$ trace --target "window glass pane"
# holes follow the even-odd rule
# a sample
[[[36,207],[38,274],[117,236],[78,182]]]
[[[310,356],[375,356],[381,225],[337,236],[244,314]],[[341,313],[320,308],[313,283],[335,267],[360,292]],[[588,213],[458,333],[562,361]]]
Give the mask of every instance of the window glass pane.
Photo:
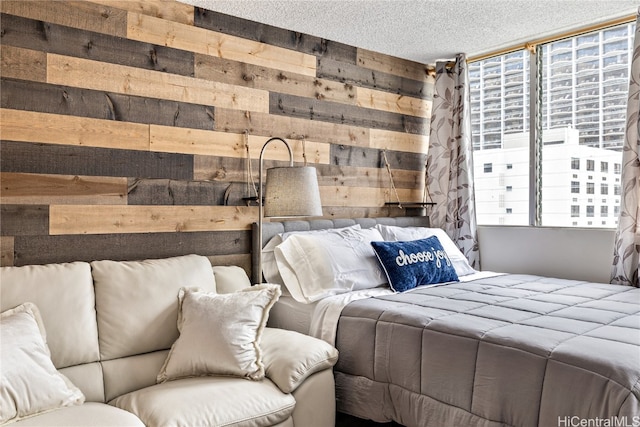
[[[618,220],[620,192],[621,152],[624,136],[629,70],[635,24],[631,23],[554,42],[541,47],[542,75],[541,125],[542,129],[541,224],[545,226],[615,227]],[[472,132],[477,220],[480,225],[529,225],[529,54],[526,50],[469,63]],[[592,221],[598,211],[602,220]]]
[[[608,214],[619,202],[619,197],[611,193],[607,184],[597,184],[605,181],[619,182],[621,153],[624,137],[630,59],[633,43],[633,24],[624,24],[615,28],[599,31],[542,46],[542,185],[541,226],[613,227],[617,226],[617,218]],[[602,221],[591,221],[596,211],[601,213]],[[566,167],[577,163],[585,166],[584,170]]]
[[[472,132],[474,154],[474,173],[476,196],[476,212],[479,224],[527,225],[529,221],[529,160],[528,137],[529,115],[529,54],[525,50],[469,64]]]

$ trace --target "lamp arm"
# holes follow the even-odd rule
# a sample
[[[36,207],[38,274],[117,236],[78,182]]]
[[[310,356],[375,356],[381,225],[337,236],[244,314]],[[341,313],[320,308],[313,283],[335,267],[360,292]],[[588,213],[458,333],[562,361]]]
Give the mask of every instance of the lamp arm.
[[[258,202],[259,210],[258,231],[259,253],[257,254],[258,258],[258,263],[257,267],[259,270],[257,274],[254,271],[253,276],[255,278],[259,278],[259,281],[262,281],[262,255],[263,237],[262,233],[263,215],[263,164],[264,152],[269,144],[275,141],[281,141],[286,147],[288,151],[290,166],[294,165],[292,149],[288,143],[284,139],[277,137],[273,137],[266,141],[261,150],[259,158],[259,183]]]

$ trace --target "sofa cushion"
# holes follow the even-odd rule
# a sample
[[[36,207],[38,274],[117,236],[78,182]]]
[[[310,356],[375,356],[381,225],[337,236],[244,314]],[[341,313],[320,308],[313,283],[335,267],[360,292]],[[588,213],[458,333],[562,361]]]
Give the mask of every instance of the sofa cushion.
[[[190,289],[182,289],[179,295],[180,305],[178,317],[178,326],[180,336],[173,346],[157,378],[158,382],[176,378],[214,374],[238,376],[256,380],[264,378],[264,370],[260,340],[268,318],[269,310],[278,299],[281,293],[279,285],[263,284],[244,289],[238,292],[222,295]]]
[[[10,421],[15,421],[66,406],[79,405],[85,401],[81,391],[56,370],[50,358],[50,353],[46,343],[46,334],[37,307],[31,303],[26,303],[4,312],[0,316],[0,424]]]
[[[47,332],[47,342],[53,362],[57,369],[84,363],[99,361],[98,334],[96,321],[95,300],[90,264],[82,262],[0,268],[0,312],[27,302],[33,302],[39,309]]]
[[[292,331],[283,329],[265,328],[261,344],[264,356],[263,358],[266,370],[266,375],[285,393],[293,392],[305,379],[314,373],[334,366],[338,359],[338,351],[332,346],[326,342],[313,337]]]
[[[198,287],[211,292],[216,292],[215,280],[210,262],[206,257],[197,255],[188,255],[172,258],[137,261],[95,261],[91,263],[95,286],[97,315],[101,356],[105,360],[150,352],[169,348],[178,337],[177,321],[178,311],[178,292],[183,287]]]
[[[282,393],[270,380],[254,381],[229,377],[198,377],[170,381],[123,395],[110,402],[113,405],[136,414],[147,426],[236,426],[248,427],[271,426],[285,420],[291,416],[295,405],[295,399],[289,394]]]
[[[34,417],[25,419],[12,424],[12,426],[29,427],[41,427],[45,426],[50,427],[144,427],[142,421],[135,415],[131,413],[104,403],[98,403],[90,402],[82,405],[63,408]]]

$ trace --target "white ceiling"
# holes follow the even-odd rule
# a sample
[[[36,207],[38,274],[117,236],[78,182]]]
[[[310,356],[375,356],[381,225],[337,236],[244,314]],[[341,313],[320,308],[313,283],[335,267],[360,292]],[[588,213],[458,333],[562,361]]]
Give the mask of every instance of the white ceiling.
[[[434,64],[437,59],[449,59],[462,52],[471,57],[619,17],[636,14],[640,0],[179,0],[185,3],[230,15],[386,54],[427,64]]]

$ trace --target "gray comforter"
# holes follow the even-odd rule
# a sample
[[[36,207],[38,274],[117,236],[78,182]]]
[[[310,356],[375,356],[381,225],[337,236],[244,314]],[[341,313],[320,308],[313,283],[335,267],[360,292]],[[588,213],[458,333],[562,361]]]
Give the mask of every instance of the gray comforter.
[[[519,275],[505,275],[491,278],[419,289],[405,293],[357,301],[344,308],[338,326],[336,342],[341,355],[335,369],[339,411],[381,422],[393,420],[407,426],[569,426],[583,425],[640,426],[640,289],[628,287]]]

